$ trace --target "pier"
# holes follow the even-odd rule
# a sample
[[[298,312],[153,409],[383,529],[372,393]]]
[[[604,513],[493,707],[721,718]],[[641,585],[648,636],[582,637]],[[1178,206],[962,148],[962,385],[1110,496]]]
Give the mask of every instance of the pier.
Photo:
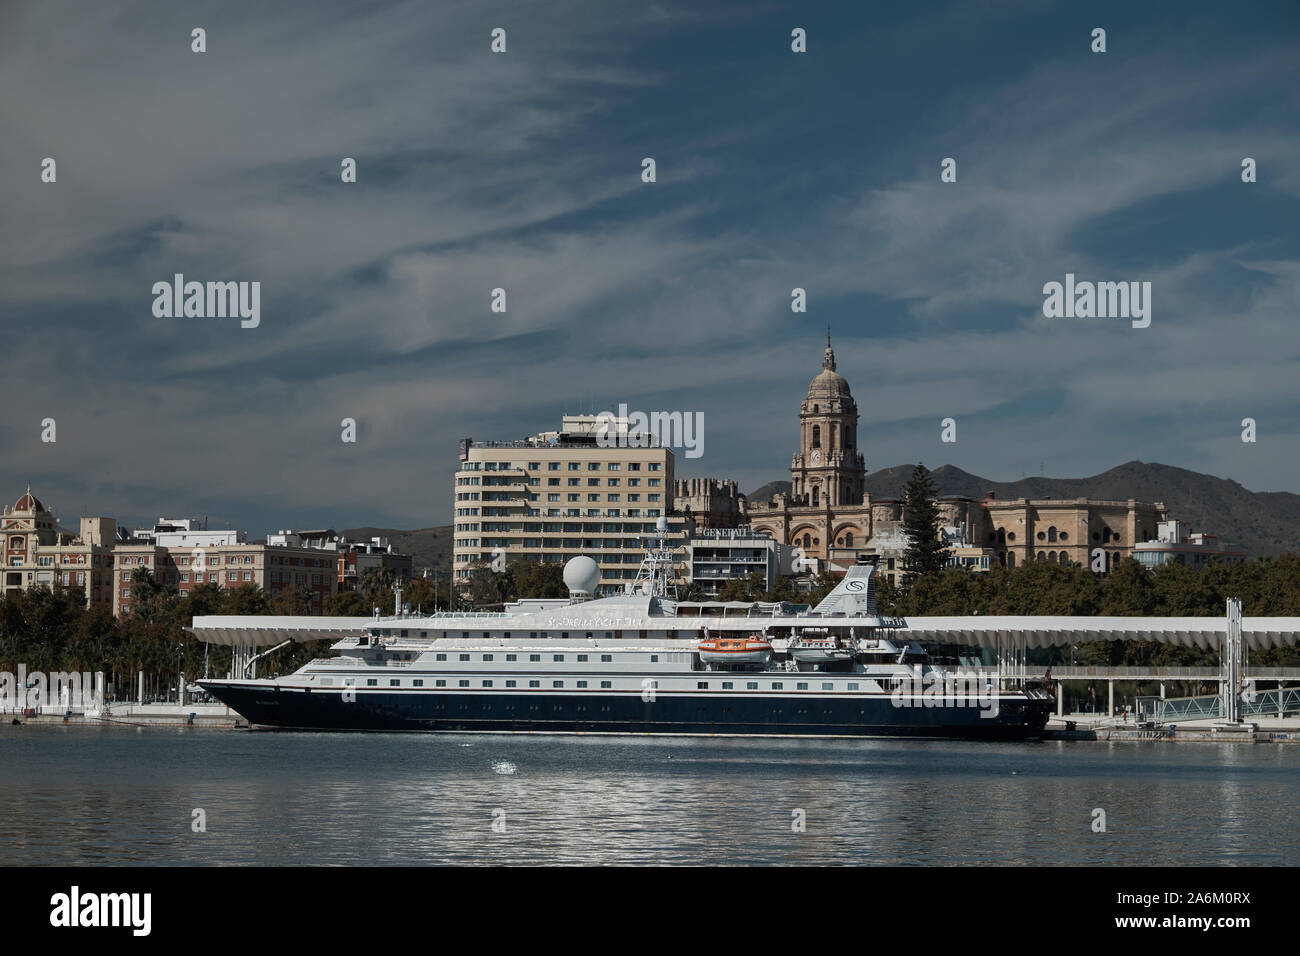
[[[98,708],[88,710],[51,706],[4,712],[3,724],[17,723],[48,726],[61,725],[121,727],[189,727],[199,729],[231,729],[248,726],[246,720],[222,703],[156,703],[113,702]]]

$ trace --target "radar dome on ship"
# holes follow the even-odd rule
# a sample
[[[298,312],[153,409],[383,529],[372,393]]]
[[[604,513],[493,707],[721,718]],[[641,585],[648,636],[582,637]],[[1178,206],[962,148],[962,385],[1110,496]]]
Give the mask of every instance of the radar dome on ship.
[[[579,593],[590,594],[595,593],[598,588],[600,579],[600,570],[595,560],[585,555],[581,555],[570,559],[564,566],[563,579],[566,586],[571,593]]]
[[[661,516],[656,520],[656,527],[657,531],[662,533],[667,531],[668,525],[666,518],[667,517]]]

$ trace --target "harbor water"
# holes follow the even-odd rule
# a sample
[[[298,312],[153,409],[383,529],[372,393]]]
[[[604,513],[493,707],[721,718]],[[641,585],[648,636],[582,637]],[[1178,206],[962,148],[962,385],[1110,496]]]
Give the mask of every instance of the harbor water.
[[[1026,744],[858,740],[286,733],[157,728],[137,729],[27,725],[0,727],[0,865],[557,864],[1300,865],[1300,748],[1283,746],[1052,741]]]

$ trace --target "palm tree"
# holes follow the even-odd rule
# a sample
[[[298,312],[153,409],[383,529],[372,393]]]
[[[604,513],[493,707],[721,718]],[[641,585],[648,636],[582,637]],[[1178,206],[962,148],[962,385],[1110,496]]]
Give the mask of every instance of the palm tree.
[[[365,599],[367,609],[375,607],[385,608],[391,599],[392,591],[395,578],[392,568],[382,565],[366,569],[361,576],[358,585],[358,589]]]

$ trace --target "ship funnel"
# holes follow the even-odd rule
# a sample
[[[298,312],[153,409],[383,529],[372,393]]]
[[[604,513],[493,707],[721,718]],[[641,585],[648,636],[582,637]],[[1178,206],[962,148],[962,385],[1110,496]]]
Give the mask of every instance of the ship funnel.
[[[859,562],[849,567],[844,577],[836,586],[817,606],[811,613],[821,616],[878,617],[875,598],[875,586],[876,556],[870,555],[859,558]]]

